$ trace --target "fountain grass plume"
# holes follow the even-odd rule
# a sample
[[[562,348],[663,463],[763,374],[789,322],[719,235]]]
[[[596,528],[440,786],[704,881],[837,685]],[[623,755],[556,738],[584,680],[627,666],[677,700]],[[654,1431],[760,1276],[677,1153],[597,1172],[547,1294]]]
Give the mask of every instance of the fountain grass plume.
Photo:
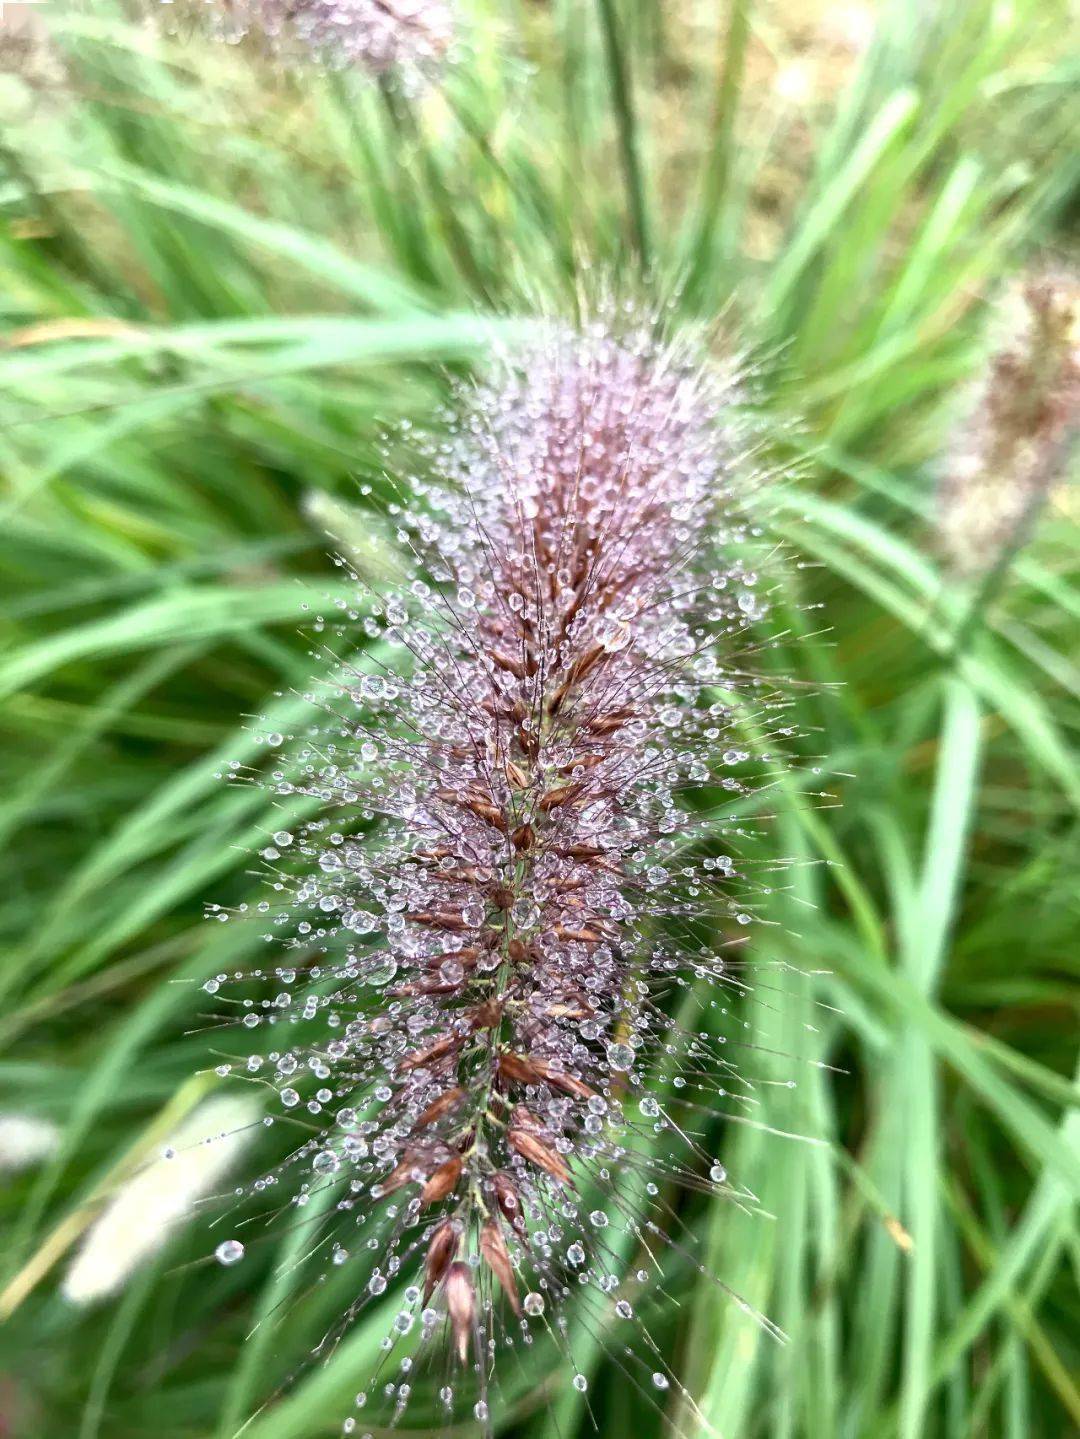
[[[356,70],[378,78],[393,74],[412,82],[435,72],[445,62],[457,35],[457,19],[454,7],[445,0],[223,0],[209,11],[204,3],[193,10],[191,0],[186,7],[191,18],[210,24],[216,33],[233,42],[248,38],[267,47],[284,64],[314,63],[333,70]]]
[[[789,773],[781,748],[795,730],[793,694],[767,663],[782,634],[772,614],[771,548],[747,505],[754,474],[736,370],[705,364],[693,344],[663,344],[647,324],[554,327],[474,390],[459,393],[443,434],[424,443],[424,469],[385,508],[408,573],[389,593],[376,592],[344,555],[357,603],[316,624],[330,676],[310,697],[325,719],[258,779],[315,816],[277,832],[261,853],[271,890],[258,909],[285,962],[206,984],[229,1003],[223,1021],[250,1049],[219,1067],[265,1084],[301,1142],[251,1188],[287,1210],[333,1191],[313,1225],[334,1263],[357,1266],[356,1292],[341,1331],[393,1285],[403,1294],[380,1364],[356,1403],[380,1391],[397,1416],[413,1398],[426,1355],[451,1354],[455,1371],[429,1381],[449,1414],[466,1405],[486,1427],[504,1348],[554,1343],[586,1389],[574,1360],[575,1326],[631,1322],[647,1356],[623,1359],[652,1398],[679,1381],[635,1310],[664,1245],[689,1256],[693,1245],[670,1195],[672,1182],[754,1207],[753,1190],[730,1179],[697,1135],[717,1107],[753,1123],[759,1091],[717,1029],[749,988],[743,943],[783,861],[757,857],[753,812]]]
[[[990,573],[1023,543],[1052,488],[1064,472],[1080,428],[1080,281],[1065,271],[1049,270],[1027,276],[1006,298],[999,326],[1004,334],[987,367],[943,465],[939,489],[938,522],[941,547],[952,571],[960,577],[975,578]]]

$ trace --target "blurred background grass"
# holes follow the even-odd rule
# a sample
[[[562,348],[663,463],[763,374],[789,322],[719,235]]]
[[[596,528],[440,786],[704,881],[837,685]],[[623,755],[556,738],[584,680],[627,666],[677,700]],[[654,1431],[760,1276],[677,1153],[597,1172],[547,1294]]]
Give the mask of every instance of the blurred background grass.
[[[970,597],[942,576],[933,540],[933,470],[967,383],[986,358],[988,302],[1034,254],[1075,255],[1079,70],[1066,0],[959,0],[867,6],[766,0],[475,0],[461,64],[412,104],[352,75],[278,74],[253,45],[227,48],[129,11],[53,0],[46,29],[9,5],[0,26],[0,452],[1,834],[0,1108],[55,1121],[61,1145],[45,1164],[3,1180],[0,1433],[49,1439],[223,1439],[293,1372],[342,1303],[340,1286],[278,1271],[269,1245],[235,1271],[203,1263],[212,1241],[195,1221],[110,1304],[83,1314],[56,1292],[66,1255],[106,1195],[211,1086],[196,981],[258,958],[251,926],[205,924],[202,903],[254,895],[244,851],[281,822],[262,790],[227,788],[214,773],[258,755],[248,716],[294,732],[305,723],[303,605],[340,596],[323,530],[362,540],[370,525],[356,480],[379,481],[381,424],[431,418],[451,370],[479,361],[496,334],[540,310],[569,309],[605,276],[637,274],[685,320],[715,321],[753,347],[776,440],[806,461],[775,499],[773,524],[805,558],[791,581],[789,670],[812,680],[804,759],[841,803],[828,809],[794,791],[775,830],[777,848],[801,861],[760,950],[830,976],[794,987],[768,1033],[791,1052],[842,1067],[840,1078],[804,1063],[769,1102],[771,1123],[826,1139],[814,1148],[731,1130],[713,1140],[777,1220],[690,1208],[709,1266],[791,1335],[779,1347],[718,1291],[675,1262],[650,1322],[719,1433],[750,1439],[1063,1435],[1079,1429],[1078,1348],[1076,871],[1079,560],[1074,498],[1061,489],[957,657],[951,640]],[[389,1308],[246,1428],[249,1439],[294,1439],[334,1432]],[[705,1432],[673,1392],[666,1417],[643,1410],[597,1348],[589,1400],[602,1435]],[[505,1428],[538,1437],[587,1433],[590,1417],[537,1355]],[[257,1314],[296,1300],[285,1321],[243,1343]]]

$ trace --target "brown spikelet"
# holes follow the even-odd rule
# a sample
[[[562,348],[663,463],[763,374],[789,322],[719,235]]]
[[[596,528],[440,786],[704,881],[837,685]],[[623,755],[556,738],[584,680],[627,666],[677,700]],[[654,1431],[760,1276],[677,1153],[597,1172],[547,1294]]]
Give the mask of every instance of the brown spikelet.
[[[404,1159],[379,1182],[378,1188],[381,1196],[392,1194],[407,1184],[419,1182],[421,1170],[414,1153],[407,1153]]]
[[[516,739],[524,755],[531,759],[535,759],[540,753],[540,742],[539,737],[523,725],[516,733]]]
[[[570,784],[558,787],[546,792],[539,800],[538,807],[541,812],[547,813],[571,801],[580,791],[580,786],[576,784]]]
[[[432,875],[433,882],[451,885],[473,885],[484,883],[490,876],[476,866],[467,865],[450,870],[442,868]]]
[[[425,1282],[424,1289],[424,1304],[426,1305],[435,1289],[443,1277],[460,1244],[461,1232],[460,1225],[452,1219],[445,1219],[435,1228],[429,1240],[424,1263]]]
[[[581,681],[607,656],[603,645],[594,645],[572,663],[567,673],[567,682],[573,684]]]
[[[542,1136],[546,1134],[546,1129],[542,1120],[522,1103],[514,1106],[510,1118],[512,1127],[534,1133]]]
[[[512,1179],[504,1171],[498,1171],[490,1178],[490,1188],[500,1212],[515,1231],[523,1232],[526,1227],[519,1193]]]
[[[601,938],[600,930],[586,926],[574,930],[563,925],[556,925],[555,932],[559,938],[564,940],[585,943],[597,943]]]
[[[413,922],[433,928],[441,929],[453,932],[461,932],[471,928],[462,918],[460,913],[429,911],[412,911],[407,914],[407,918]]]
[[[527,1056],[510,1053],[502,1053],[498,1061],[498,1070],[501,1078],[521,1083],[532,1084],[539,1082],[542,1077],[541,1071]]]
[[[507,828],[506,818],[502,810],[497,806],[485,800],[475,799],[469,801],[467,806],[476,816],[501,832],[505,832]]]
[[[460,1086],[454,1086],[441,1094],[421,1111],[412,1127],[414,1133],[432,1124],[457,1108],[465,1097],[465,1090]]]
[[[508,782],[512,788],[519,790],[525,789],[529,783],[528,775],[521,767],[512,761],[506,761],[505,771]]]
[[[493,1028],[498,1024],[503,1012],[503,1005],[501,1001],[493,998],[485,1001],[474,1009],[471,1013],[471,1024],[474,1031]]]
[[[593,1088],[581,1080],[566,1073],[545,1061],[534,1061],[534,1067],[538,1074],[546,1083],[574,1097],[586,1100],[597,1093]],[[550,1006],[547,1013],[563,1017],[570,1012],[567,1006]]]
[[[573,1003],[559,1003],[548,1005],[544,1014],[553,1019],[568,1019],[576,1021],[588,1018],[596,1012],[581,1002]]]
[[[552,846],[553,852],[563,858],[574,859],[586,861],[602,857],[606,851],[595,845],[579,843],[580,844]]]
[[[557,1153],[531,1132],[518,1128],[513,1128],[507,1132],[507,1143],[520,1155],[566,1185],[570,1183],[570,1173],[566,1165]]]
[[[489,657],[496,666],[512,674],[519,679],[525,679],[525,664],[517,657],[504,651],[493,649],[489,653]]]
[[[504,833],[507,827],[506,819],[501,808],[493,802],[491,796],[471,790],[457,790],[441,786],[434,791],[434,796],[445,803],[458,808],[466,810]]]
[[[458,984],[430,979],[413,983],[396,986],[388,992],[396,996],[407,997],[426,995],[444,995],[453,993],[459,988]]]
[[[605,715],[600,715],[584,721],[584,728],[591,733],[598,735],[604,735],[612,733],[623,727],[633,716],[633,711],[627,708],[613,711]]]
[[[444,950],[430,957],[427,962],[428,966],[432,968],[439,968],[446,960],[451,959],[468,969],[474,966],[481,950],[474,946]]]
[[[436,863],[441,860],[453,856],[453,851],[448,847],[441,846],[416,850],[411,857],[414,861],[426,863]]]
[[[456,1188],[462,1172],[463,1162],[459,1155],[455,1155],[435,1169],[424,1185],[420,1196],[423,1207],[444,1199]]]
[[[445,1285],[448,1311],[454,1339],[454,1346],[459,1360],[463,1365],[468,1358],[469,1341],[475,1314],[475,1294],[469,1265],[461,1261],[454,1261],[449,1268]]]
[[[448,1035],[422,1050],[416,1052],[399,1062],[398,1068],[402,1072],[409,1072],[427,1065],[444,1057],[457,1050],[461,1045],[462,1039],[455,1035]]]
[[[480,1250],[482,1257],[494,1274],[506,1295],[515,1314],[520,1316],[521,1310],[511,1259],[499,1224],[494,1220],[489,1220],[482,1228],[480,1238]]]
[[[609,756],[594,753],[580,756],[560,768],[563,773],[575,773],[582,770],[589,770],[604,762]]]

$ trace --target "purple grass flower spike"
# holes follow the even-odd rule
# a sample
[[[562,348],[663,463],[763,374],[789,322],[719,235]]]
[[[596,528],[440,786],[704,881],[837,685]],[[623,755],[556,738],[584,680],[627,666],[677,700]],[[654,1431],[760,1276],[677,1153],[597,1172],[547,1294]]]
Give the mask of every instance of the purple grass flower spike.
[[[975,578],[993,569],[1023,542],[1045,500],[1065,471],[1080,430],[1080,282],[1074,274],[1052,271],[1027,278],[1009,297],[1000,320],[1004,334],[942,470],[938,509],[941,547],[954,573]]]
[[[720,1030],[749,986],[743,940],[781,861],[755,857],[754,804],[788,767],[776,747],[793,732],[790,693],[766,672],[778,636],[760,566],[770,549],[746,511],[747,467],[738,380],[702,363],[692,347],[661,344],[644,324],[618,336],[599,324],[572,331],[555,327],[475,391],[462,392],[446,437],[425,442],[425,471],[385,512],[407,572],[389,595],[376,594],[344,557],[358,594],[319,701],[326,718],[264,782],[314,818],[280,831],[262,853],[274,893],[260,908],[288,962],[206,985],[231,997],[237,1034],[258,1046],[225,1066],[268,1085],[274,1111],[301,1122],[299,1147],[253,1186],[263,1196],[303,1207],[321,1195],[311,1241],[356,1267],[356,1290],[341,1330],[392,1285],[402,1300],[381,1364],[356,1402],[378,1395],[397,1415],[427,1382],[437,1407],[488,1423],[508,1348],[553,1344],[586,1388],[573,1356],[578,1338],[630,1320],[619,1359],[650,1398],[674,1387],[692,1407],[636,1307],[655,1282],[656,1254],[669,1245],[693,1265],[692,1240],[672,1199],[673,1184],[754,1207],[753,1191],[724,1171],[697,1136],[718,1112],[752,1121],[759,1098]]]
[[[376,76],[394,72],[411,78],[430,73],[443,63],[456,37],[455,9],[444,0],[223,0],[220,23],[227,34],[236,39],[248,34],[265,39],[282,59],[290,61],[312,60],[331,69],[357,69]]]

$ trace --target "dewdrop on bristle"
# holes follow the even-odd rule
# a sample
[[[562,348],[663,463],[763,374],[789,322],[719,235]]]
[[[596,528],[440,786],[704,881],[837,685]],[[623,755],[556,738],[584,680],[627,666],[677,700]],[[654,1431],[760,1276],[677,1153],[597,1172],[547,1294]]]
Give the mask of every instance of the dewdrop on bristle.
[[[792,696],[761,661],[781,638],[771,614],[773,549],[747,511],[752,479],[735,375],[704,366],[692,346],[664,346],[644,327],[617,338],[600,324],[578,332],[555,327],[475,390],[461,389],[443,437],[423,442],[426,474],[384,509],[409,573],[390,593],[375,593],[344,557],[357,597],[338,623],[318,614],[312,626],[326,652],[317,732],[284,737],[259,777],[284,805],[317,802],[318,816],[274,833],[261,853],[269,886],[260,908],[276,958],[250,975],[213,977],[242,1050],[232,1069],[271,1087],[271,1112],[302,1118],[298,1147],[249,1188],[312,1226],[311,1247],[333,1243],[357,1277],[340,1333],[383,1294],[395,1298],[382,1360],[357,1397],[401,1411],[421,1389],[446,1416],[489,1425],[507,1347],[553,1345],[578,1391],[588,1389],[573,1336],[619,1323],[618,1358],[651,1404],[668,1386],[693,1406],[647,1330],[648,1287],[666,1245],[687,1256],[691,1239],[669,1199],[673,1183],[754,1206],[748,1177],[729,1176],[694,1136],[720,1110],[753,1116],[756,1085],[716,1027],[749,987],[742,950],[783,862],[758,854],[755,795],[787,772],[779,737],[793,735]],[[329,1186],[329,1201],[307,1222],[307,1200]]]

